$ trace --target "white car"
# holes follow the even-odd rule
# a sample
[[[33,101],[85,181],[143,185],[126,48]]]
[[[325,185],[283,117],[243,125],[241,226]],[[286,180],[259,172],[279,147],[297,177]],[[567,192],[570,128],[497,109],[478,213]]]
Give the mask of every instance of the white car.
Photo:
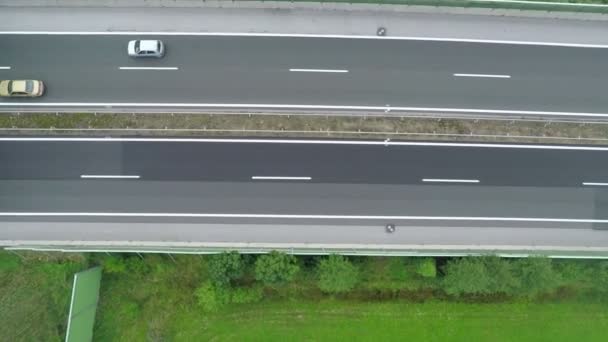
[[[153,57],[160,58],[164,56],[165,51],[165,47],[162,41],[158,40],[133,40],[128,42],[128,55],[132,57]]]
[[[44,94],[45,87],[43,82],[39,80],[0,80],[0,97],[38,97]]]

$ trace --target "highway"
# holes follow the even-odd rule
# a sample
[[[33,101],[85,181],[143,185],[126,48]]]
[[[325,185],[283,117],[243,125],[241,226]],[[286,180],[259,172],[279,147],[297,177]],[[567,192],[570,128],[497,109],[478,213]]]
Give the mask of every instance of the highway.
[[[330,140],[214,139],[189,139],[87,138],[83,139],[63,138],[33,139],[7,137],[0,141],[0,180],[78,180],[82,176],[92,178],[96,175],[135,177],[141,181],[251,182],[286,180],[291,182],[320,183],[419,185],[424,184],[467,184],[473,186],[566,187],[584,187],[586,183],[608,183],[608,148],[598,147],[573,146],[566,150],[550,146],[531,149],[529,145],[514,145],[510,148],[498,145],[437,143]]]
[[[304,37],[181,35],[131,35],[118,33],[93,35],[0,34],[0,79],[41,79],[47,84],[46,96],[36,99],[0,99],[0,109],[49,108],[87,108],[186,109],[194,111],[204,108],[331,110],[399,111],[438,112],[484,112],[500,115],[504,114],[608,116],[608,99],[604,94],[608,77],[608,47],[548,46],[457,41]],[[126,43],[132,39],[161,39],[166,43],[167,53],[164,59],[135,60],[126,55]]]
[[[441,250],[484,249],[506,249],[515,250],[540,248],[573,252],[599,248],[608,250],[608,204],[607,147],[592,146],[522,145],[387,141],[178,138],[121,138],[1,137],[0,142],[0,244],[15,245],[15,241],[61,240],[94,243],[113,241],[115,246],[129,242],[215,244],[268,243],[291,247],[308,243],[326,247],[333,244],[409,249],[432,245]],[[397,224],[398,232],[388,236],[383,227],[389,223]]]

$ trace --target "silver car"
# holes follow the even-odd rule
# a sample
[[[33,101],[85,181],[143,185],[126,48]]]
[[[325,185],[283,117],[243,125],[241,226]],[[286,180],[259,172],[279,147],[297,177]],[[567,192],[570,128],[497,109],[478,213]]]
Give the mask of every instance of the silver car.
[[[158,40],[133,40],[128,42],[128,55],[132,57],[153,57],[160,58],[164,56],[165,51],[165,47],[162,41]]]

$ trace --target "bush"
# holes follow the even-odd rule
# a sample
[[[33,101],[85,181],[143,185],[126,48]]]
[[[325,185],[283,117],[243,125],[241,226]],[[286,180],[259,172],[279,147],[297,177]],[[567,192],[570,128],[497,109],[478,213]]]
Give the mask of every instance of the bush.
[[[261,287],[253,287],[249,288],[236,288],[231,291],[231,295],[230,300],[231,303],[239,304],[243,304],[259,302],[263,299],[263,292]]]
[[[320,261],[318,267],[318,286],[322,291],[330,293],[340,293],[347,292],[353,289],[358,281],[359,277],[358,269],[354,265],[341,255],[332,254],[327,258]]]
[[[417,259],[416,272],[417,274],[425,278],[435,278],[437,273],[435,259],[433,258],[423,258],[418,260]]]
[[[114,273],[118,274],[125,273],[127,270],[127,266],[124,258],[119,257],[115,256],[110,256],[103,261],[103,271],[110,274]]]
[[[213,255],[209,258],[208,269],[210,279],[215,285],[222,286],[230,285],[231,281],[240,278],[243,274],[245,266],[244,262],[241,256],[238,252],[232,251],[234,252],[226,252]]]
[[[293,255],[289,255],[277,251],[273,251],[268,254],[259,256],[255,263],[255,279],[262,282],[267,285],[281,284],[287,282],[292,281],[299,270],[299,266],[297,264],[297,260]]]
[[[198,305],[206,312],[214,312],[226,305],[231,303],[238,304],[242,304],[258,302],[263,299],[263,292],[261,287],[241,288],[231,289],[215,285],[208,280],[195,290],[195,295]]]
[[[530,257],[528,258],[518,260],[515,264],[515,271],[521,283],[519,293],[525,296],[531,297],[544,292],[549,292],[555,290],[561,284],[561,278],[560,276],[553,267],[551,259],[543,257]]]
[[[603,295],[608,294],[608,261],[598,261],[592,268],[593,276],[591,282],[592,289],[598,292]]]
[[[208,281],[195,290],[195,296],[197,300],[198,305],[206,312],[211,312],[216,311],[226,303],[226,298],[223,297],[221,291],[218,291],[218,288]]]
[[[490,276],[485,265],[483,260],[480,258],[465,257],[465,258],[450,260],[445,267],[445,276],[442,282],[442,287],[447,294],[459,296],[469,294],[486,294],[490,292],[489,288],[491,283]]]
[[[401,257],[391,257],[388,262],[387,269],[389,276],[392,281],[403,282],[408,281],[408,271],[404,263],[404,259]]]
[[[495,256],[482,257],[487,272],[491,275],[489,279],[488,290],[491,293],[502,293],[508,295],[512,295],[516,294],[521,285],[520,281],[516,276],[514,270],[513,263],[509,260]]]
[[[0,252],[0,275],[4,274],[2,273],[8,273],[17,270],[21,265],[20,259],[16,255],[12,255],[6,252],[1,251],[3,252]]]
[[[558,273],[561,280],[561,285],[565,286],[589,289],[593,287],[593,279],[597,276],[596,272],[598,263],[593,261],[590,262],[585,260],[553,260],[553,266],[556,272]]]

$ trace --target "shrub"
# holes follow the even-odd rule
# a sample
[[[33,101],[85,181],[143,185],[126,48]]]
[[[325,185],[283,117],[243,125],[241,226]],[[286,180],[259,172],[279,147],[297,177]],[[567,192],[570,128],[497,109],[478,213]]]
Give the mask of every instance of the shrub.
[[[318,267],[318,286],[322,291],[332,293],[340,293],[347,292],[353,289],[358,281],[359,277],[358,269],[349,261],[344,256],[333,254],[327,258],[320,261]]]
[[[138,276],[143,275],[149,272],[150,268],[148,264],[143,259],[138,256],[131,256],[126,259],[126,266],[127,270],[130,274],[134,276]]]
[[[521,285],[520,281],[516,276],[514,270],[513,263],[509,260],[495,256],[488,256],[482,258],[488,274],[492,276],[489,277],[488,291],[492,293],[501,293],[509,295],[515,295]]]
[[[296,259],[293,255],[289,255],[277,251],[273,251],[268,254],[259,256],[255,263],[255,279],[262,282],[267,285],[279,284],[292,281],[299,270]]]
[[[425,278],[435,278],[437,273],[435,259],[433,258],[424,258],[417,260],[416,269],[416,273],[421,276]]]
[[[490,278],[483,260],[480,258],[467,257],[459,259],[450,260],[445,267],[445,276],[442,282],[442,287],[447,294],[459,296],[469,294],[486,294],[490,292],[489,288],[491,283]]]
[[[404,263],[404,259],[400,257],[390,257],[388,264],[388,272],[391,280],[401,282],[408,280],[408,271]]]
[[[551,259],[543,257],[530,257],[528,258],[518,260],[515,264],[515,271],[521,283],[519,293],[528,297],[536,295],[540,293],[553,291],[560,285],[561,279],[560,275],[554,270]]]
[[[600,261],[596,263],[592,268],[593,276],[591,282],[592,288],[596,291],[603,295],[608,294],[608,261]]]
[[[250,288],[236,288],[231,291],[231,295],[230,302],[237,304],[243,304],[259,302],[263,299],[263,292],[261,287],[252,287]]]
[[[213,255],[209,258],[208,269],[210,279],[215,285],[222,286],[227,286],[232,281],[239,278],[243,275],[245,265],[243,260],[238,252],[232,251],[234,252],[226,252]]]
[[[224,304],[223,300],[217,290],[217,286],[216,288],[210,281],[204,283],[199,287],[195,291],[195,296],[197,300],[198,305],[206,312],[212,312],[217,310]]]
[[[115,256],[110,256],[103,261],[103,271],[110,274],[114,273],[118,274],[125,273],[127,270],[127,266],[124,258],[119,257]]]
[[[10,254],[6,252],[0,251],[0,274],[7,273],[17,270],[21,265],[20,259],[16,256]]]

